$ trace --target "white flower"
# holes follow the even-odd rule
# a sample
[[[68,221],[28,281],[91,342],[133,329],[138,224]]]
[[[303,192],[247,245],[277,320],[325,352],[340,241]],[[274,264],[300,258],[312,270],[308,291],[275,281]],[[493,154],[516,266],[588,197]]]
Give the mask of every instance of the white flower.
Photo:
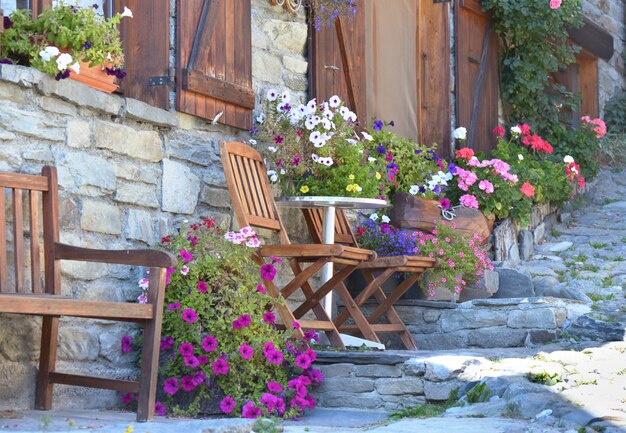
[[[381,217],[381,221],[384,223],[388,223],[390,222],[390,218],[386,215],[384,215]]]
[[[517,125],[512,127],[511,126],[510,130],[512,134],[517,135],[521,134],[521,128]]]
[[[329,102],[323,102],[321,106],[321,108],[320,106],[322,112],[330,109],[330,107],[328,103]]]
[[[276,108],[277,112],[282,112],[286,111],[288,113],[292,112],[291,111],[291,107],[289,103],[287,102],[283,102],[279,104],[278,104]],[[286,110],[286,108],[289,108],[289,110]]]
[[[417,185],[412,185],[410,188],[409,193],[412,195],[417,195],[419,191],[419,186]]]
[[[357,141],[358,140],[352,139],[346,139],[347,142],[352,145],[356,145]]]
[[[373,139],[373,137],[369,134],[368,133],[363,131],[362,133],[363,137],[364,140],[368,141],[372,141]]]
[[[180,272],[182,275],[186,276],[188,274],[189,270],[190,269],[186,266],[183,266]]]
[[[74,73],[79,74],[80,74],[80,63],[78,62],[76,62],[70,66],[70,68]]]
[[[290,96],[289,92],[285,90],[281,93],[280,97],[283,102],[288,102],[290,100]]]
[[[269,170],[268,169],[267,174],[269,177],[271,182],[273,182],[273,183],[278,181],[278,176],[275,170]]]
[[[577,169],[575,168],[577,167],[571,167],[571,171],[575,174],[577,175],[579,174]]]
[[[272,102],[276,100],[278,98],[278,94],[276,90],[272,89],[269,89],[267,92],[266,96],[267,100]]]
[[[524,160],[524,156],[520,154],[518,154],[518,160],[520,161]]]
[[[63,71],[68,68],[68,65],[73,62],[73,60],[70,54],[66,53],[62,53],[56,58],[57,68],[61,71]]]
[[[346,119],[354,123],[356,123],[357,119],[357,117],[355,113],[354,112],[350,112],[349,115],[349,119]]]
[[[331,120],[334,118],[334,113],[332,111],[328,110],[327,110],[322,113],[322,114],[326,119]]]
[[[128,17],[133,18],[133,16],[132,12],[128,7],[124,7],[124,9],[121,15],[123,17]]]
[[[283,168],[282,170],[281,168],[280,173],[282,175],[286,174],[286,172]]]
[[[333,126],[331,121],[326,118],[322,118],[321,121],[323,128],[327,130],[330,130],[332,127]]]
[[[348,107],[344,106],[342,106],[341,108],[340,106],[339,112],[342,117],[344,117],[344,120],[348,120],[346,119],[350,117],[349,116],[350,111]],[[349,117],[346,117],[347,116]]]
[[[143,278],[138,281],[138,285],[141,289],[145,290],[149,288],[149,281],[147,278]]]
[[[318,131],[314,131],[310,134],[309,139],[309,141],[313,143],[317,142],[320,138],[321,137],[321,133]]]
[[[305,122],[305,127],[308,129],[306,130],[311,130],[315,128],[316,125],[314,117],[309,117]]]
[[[319,148],[325,146],[326,142],[327,141],[322,138],[319,139],[313,142],[314,147]]]
[[[333,159],[330,157],[327,157],[323,158],[319,158],[319,163],[330,167],[331,166],[333,165]]]
[[[373,163],[377,161],[376,158],[370,157],[368,157],[368,162],[369,162]]]
[[[373,221],[377,221],[379,218],[378,214],[376,213],[372,213],[369,218],[370,219]]]
[[[249,139],[249,144],[253,146],[256,146],[257,145],[257,141],[254,139]]]
[[[46,62],[50,61],[51,57],[56,57],[60,52],[58,48],[54,46],[49,46],[42,50],[41,50],[39,54],[42,59]]]
[[[307,102],[306,106],[310,112],[315,112],[317,105],[316,99],[314,98]]]
[[[574,158],[572,156],[568,155],[566,155],[563,160],[565,164],[566,163],[569,164],[574,163]]]
[[[452,135],[454,139],[465,140],[467,135],[467,131],[465,127],[458,127],[460,128],[456,128],[453,132]]]
[[[312,154],[311,156],[314,162],[319,162],[319,156],[317,154],[313,153]]]
[[[263,124],[265,120],[265,114],[263,113],[259,113],[261,114],[257,115],[256,120],[259,124]]]
[[[332,108],[334,108],[338,107],[341,103],[341,100],[336,94],[329,99],[329,103]]]
[[[361,192],[362,191],[362,187],[357,185],[356,190],[357,192]]]
[[[277,152],[277,148],[273,146],[268,146],[268,150],[272,153],[276,153]]]

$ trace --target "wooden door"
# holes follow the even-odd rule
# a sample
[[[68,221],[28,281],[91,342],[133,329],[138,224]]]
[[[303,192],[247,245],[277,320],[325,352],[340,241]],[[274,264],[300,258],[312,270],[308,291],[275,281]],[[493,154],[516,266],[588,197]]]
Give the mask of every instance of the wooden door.
[[[498,124],[499,82],[498,39],[493,29],[489,15],[482,11],[480,0],[459,0],[456,9],[455,33],[456,57],[456,126],[468,128],[467,145],[477,151],[481,151],[489,154],[490,150],[495,148],[497,141],[495,135],[491,132]]]
[[[362,125],[368,122],[365,95],[365,15],[364,8],[358,7],[356,16],[347,19],[342,17],[336,21],[334,26],[324,27],[318,32],[311,23],[309,30],[309,50],[310,54],[309,75],[310,95],[319,101],[327,100],[334,95],[338,95],[357,115]],[[313,17],[310,22],[315,22]]]
[[[449,3],[436,3],[431,0],[419,0],[418,47],[418,70],[419,142],[425,145],[438,144],[438,153],[443,157],[450,155],[451,108],[450,103],[450,43],[449,20]]]

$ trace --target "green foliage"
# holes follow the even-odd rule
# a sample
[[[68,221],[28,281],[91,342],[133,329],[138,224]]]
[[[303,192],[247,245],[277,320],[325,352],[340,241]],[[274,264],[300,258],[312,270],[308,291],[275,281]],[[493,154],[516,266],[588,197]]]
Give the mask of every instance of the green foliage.
[[[626,163],[626,132],[621,132],[617,133],[613,132],[608,132],[600,141],[600,148],[598,154],[598,159],[605,163],[619,165],[612,169],[612,172],[619,173],[621,170],[620,166]]]
[[[567,28],[580,26],[582,22],[581,0],[564,1],[558,9],[551,9],[545,0],[487,0],[482,3],[484,8],[492,13],[496,31],[502,42],[501,88],[509,123],[529,123],[540,130],[548,130],[559,122],[559,106],[574,106],[577,100],[562,87],[549,83],[550,74],[574,62],[574,54],[578,49],[566,43],[568,37]]]
[[[600,140],[596,137],[596,133],[583,122],[580,128],[574,129],[568,128],[559,123],[554,124],[547,130],[546,139],[554,146],[553,159],[561,162],[566,155],[572,156],[574,160],[582,165],[583,171],[582,175],[587,179],[591,179],[595,177],[599,170],[599,164],[595,158],[601,147]]]
[[[438,416],[445,412],[448,409],[457,405],[458,403],[458,389],[453,391],[445,402],[439,402],[435,403],[433,402],[424,404],[409,408],[404,408],[394,411],[389,417],[389,421],[396,421],[407,418],[429,418]]]
[[[483,402],[487,401],[491,394],[491,391],[487,387],[486,382],[481,382],[476,385],[470,390],[466,392],[467,399],[470,404]]]
[[[607,128],[610,133],[619,133],[623,134],[626,133],[626,93],[622,93],[613,96],[607,103],[604,108],[605,116],[605,121],[607,125]]]
[[[83,8],[66,5],[62,3],[44,10],[36,19],[32,19],[27,10],[17,9],[9,17],[12,24],[0,37],[0,47],[3,56],[17,64],[34,67],[48,74],[55,75],[66,70],[60,67],[55,60],[58,54],[47,60],[39,53],[47,47],[56,47],[62,52],[69,52],[74,62],[79,61],[88,63],[92,66],[103,64],[115,69],[123,67],[124,60],[118,25],[124,16],[132,16],[128,10],[123,14],[118,14],[106,20],[92,7]]]
[[[550,372],[543,370],[544,371],[532,372],[528,373],[527,377],[531,382],[543,384],[547,386],[553,386],[562,381],[562,377],[560,373],[554,372]]]

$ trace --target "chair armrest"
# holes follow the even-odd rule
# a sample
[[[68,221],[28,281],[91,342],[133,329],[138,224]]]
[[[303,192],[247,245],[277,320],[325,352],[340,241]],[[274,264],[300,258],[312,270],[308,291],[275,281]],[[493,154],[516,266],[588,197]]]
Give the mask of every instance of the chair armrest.
[[[266,245],[261,248],[260,252],[261,256],[266,257],[272,256],[292,258],[301,257],[316,257],[337,256],[342,254],[344,250],[342,246],[334,244],[330,245],[322,244],[292,244],[290,245]]]
[[[177,266],[177,261],[175,257],[168,252],[152,249],[128,250],[102,250],[78,247],[60,243],[55,243],[54,259],[58,259],[119,264],[144,266],[153,267],[169,268]]]

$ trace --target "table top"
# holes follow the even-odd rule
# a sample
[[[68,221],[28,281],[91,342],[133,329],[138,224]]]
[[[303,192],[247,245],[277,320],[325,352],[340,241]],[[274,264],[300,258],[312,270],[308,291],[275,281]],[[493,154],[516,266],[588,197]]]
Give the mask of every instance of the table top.
[[[291,196],[289,197],[281,197],[276,200],[277,205],[284,207],[305,208],[321,208],[332,207],[350,209],[377,209],[391,206],[385,200],[364,198],[348,197],[318,196]]]

